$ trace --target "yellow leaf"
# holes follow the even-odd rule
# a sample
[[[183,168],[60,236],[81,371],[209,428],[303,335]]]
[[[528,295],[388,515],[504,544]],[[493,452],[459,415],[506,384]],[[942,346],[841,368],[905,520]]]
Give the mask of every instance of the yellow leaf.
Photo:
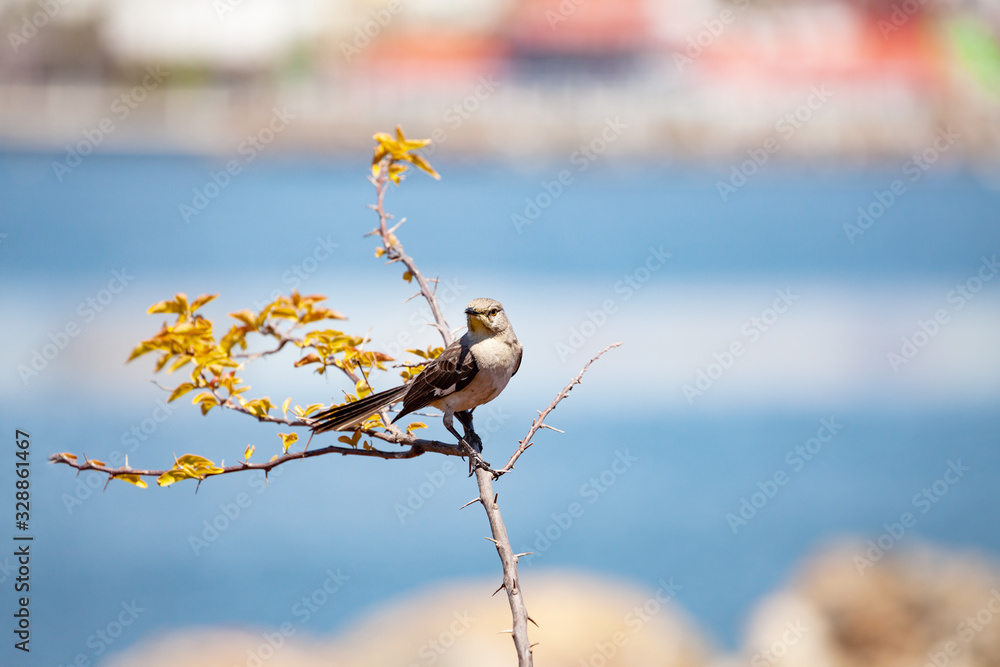
[[[385,254],[386,252],[385,248],[381,247],[377,247],[375,251],[375,257],[378,258]]]
[[[300,367],[312,363],[321,363],[322,359],[315,353],[310,353],[295,362],[294,367]]]
[[[193,301],[190,306],[190,311],[194,311],[209,302],[217,298],[218,294],[205,294],[200,296]]]
[[[163,313],[174,313],[183,314],[188,311],[187,300],[186,295],[182,293],[177,293],[174,300],[167,300],[161,301],[153,305],[148,309],[147,314]]]
[[[283,452],[286,453],[291,445],[298,441],[298,433],[292,433],[286,434],[282,433],[278,433],[278,436],[282,439],[283,445]]]
[[[411,153],[410,158],[413,164],[424,171],[437,180],[440,180],[440,176],[426,160],[419,155]]]
[[[361,431],[355,431],[352,436],[339,436],[338,441],[352,446],[356,448],[360,439],[361,439],[362,435]]]
[[[182,470],[169,470],[156,478],[156,483],[160,486],[169,486],[175,482],[179,482],[183,479],[191,479],[191,476]]]
[[[287,418],[287,413],[291,402],[291,398],[289,397],[283,402],[282,406],[282,410],[283,416]]]
[[[168,399],[168,402],[171,402],[188,392],[194,389],[194,385],[191,383],[184,383],[180,385],[173,391]]]
[[[148,342],[144,342],[135,347],[126,362],[129,362],[136,358],[149,352],[155,349],[148,344]]]
[[[251,310],[246,309],[233,313],[229,313],[229,316],[234,318],[242,322],[249,327],[256,328],[256,316]]]
[[[198,404],[199,402],[212,401],[216,400],[214,396],[209,392],[203,392],[195,396],[192,400],[192,404]]]
[[[76,461],[78,457],[72,453],[64,452],[65,453],[60,453],[53,456],[53,458],[60,457],[74,461]]]
[[[219,474],[223,472],[223,469],[219,468],[210,460],[202,456],[191,454],[186,454],[175,460],[175,467],[180,467],[189,468],[194,472],[201,475]]]
[[[409,271],[406,271],[403,275],[403,279],[407,282],[411,282],[413,278],[413,274]]]
[[[255,399],[247,402],[244,407],[252,414],[259,417],[267,417],[270,410],[274,408],[274,406],[267,396],[259,399]]]
[[[116,479],[120,479],[136,486],[140,488],[147,488],[147,484],[139,475],[131,474],[123,474],[115,476]]]
[[[255,446],[250,443],[245,450],[244,456],[246,461],[249,461],[255,451]]]
[[[418,429],[425,428],[429,428],[426,424],[422,422],[411,422],[407,427],[407,433],[410,434],[414,431]]]
[[[324,404],[312,404],[303,409],[303,408],[296,406],[296,409],[302,417],[308,416],[314,412],[324,407]]]
[[[359,399],[364,397],[372,393],[372,389],[364,378],[363,378],[356,383],[356,392]]]
[[[272,317],[278,317],[286,319],[297,319],[297,314],[294,308],[282,307],[278,307],[272,309],[270,313]]]
[[[407,169],[406,165],[393,162],[390,164],[389,171],[389,179],[398,186],[401,181],[402,175]]]
[[[97,459],[88,459],[87,462],[93,465],[100,466],[105,466],[106,464],[105,462]]]
[[[380,415],[376,415],[366,420],[360,427],[365,430],[369,430],[380,427],[384,427],[382,420]]]

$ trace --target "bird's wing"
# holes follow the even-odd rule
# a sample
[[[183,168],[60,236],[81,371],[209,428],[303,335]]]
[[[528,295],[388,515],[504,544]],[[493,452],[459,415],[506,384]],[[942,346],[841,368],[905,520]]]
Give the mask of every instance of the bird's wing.
[[[518,372],[523,356],[523,349],[518,351],[518,356],[516,364],[511,376],[512,378]]]
[[[474,356],[468,347],[463,346],[459,340],[446,349],[418,375],[410,383],[403,400],[403,408],[393,422],[413,411],[423,408],[440,399],[465,388],[472,381],[479,369]]]

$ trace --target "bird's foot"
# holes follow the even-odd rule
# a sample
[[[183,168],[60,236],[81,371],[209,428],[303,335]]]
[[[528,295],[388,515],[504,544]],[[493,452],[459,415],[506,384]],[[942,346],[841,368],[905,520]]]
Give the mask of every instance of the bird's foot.
[[[479,437],[473,433],[460,440],[460,443],[466,451],[469,461],[469,476],[471,477],[477,468],[481,468],[492,473],[493,471],[489,463],[485,461],[481,455],[482,443]],[[473,444],[471,446],[467,440],[472,440]]]

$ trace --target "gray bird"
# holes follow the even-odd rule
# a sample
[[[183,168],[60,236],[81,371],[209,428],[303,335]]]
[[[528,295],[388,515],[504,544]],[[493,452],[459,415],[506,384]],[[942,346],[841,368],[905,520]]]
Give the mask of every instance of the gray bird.
[[[443,424],[460,442],[464,441],[453,426],[453,417],[457,417],[468,433],[472,433],[472,411],[497,397],[518,370],[522,359],[522,348],[507,318],[501,303],[492,299],[478,298],[470,301],[466,308],[468,331],[458,340],[449,345],[440,356],[433,360],[409,383],[317,414],[311,429],[315,432],[353,430],[370,417],[400,401],[404,403],[394,422],[414,411],[430,406],[443,411]]]

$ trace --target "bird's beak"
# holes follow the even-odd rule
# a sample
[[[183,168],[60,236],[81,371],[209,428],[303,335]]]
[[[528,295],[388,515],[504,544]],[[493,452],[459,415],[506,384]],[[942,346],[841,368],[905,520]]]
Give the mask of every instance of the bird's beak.
[[[479,314],[472,308],[467,308],[464,312],[468,315],[474,315]]]

